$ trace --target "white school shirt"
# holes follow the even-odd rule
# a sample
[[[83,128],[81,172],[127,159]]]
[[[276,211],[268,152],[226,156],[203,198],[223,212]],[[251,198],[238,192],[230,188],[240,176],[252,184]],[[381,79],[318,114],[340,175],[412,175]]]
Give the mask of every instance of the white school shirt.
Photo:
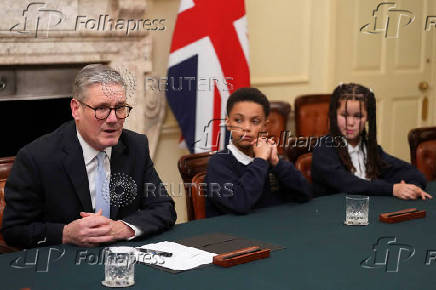
[[[231,151],[232,155],[237,159],[237,161],[245,165],[247,165],[254,161],[254,158],[247,155],[243,152],[238,149],[235,145],[233,145],[231,140],[230,138],[229,143],[227,146],[227,149]]]
[[[363,146],[363,150],[361,150],[361,143],[357,144],[359,145],[354,146],[347,144],[348,153],[355,169],[354,175],[362,179],[364,179],[369,180],[366,176],[365,155],[366,157],[366,146]]]

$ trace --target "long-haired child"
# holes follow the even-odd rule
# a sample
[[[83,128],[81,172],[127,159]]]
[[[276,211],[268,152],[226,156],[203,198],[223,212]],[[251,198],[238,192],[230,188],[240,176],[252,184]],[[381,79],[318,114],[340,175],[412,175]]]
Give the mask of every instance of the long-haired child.
[[[323,195],[344,192],[353,194],[374,195],[392,195],[402,199],[433,198],[422,189],[426,186],[425,177],[412,165],[388,154],[377,144],[376,129],[376,102],[374,94],[371,90],[359,84],[350,83],[339,85],[334,91],[331,98],[329,110],[330,130],[330,138],[345,138],[346,142],[332,146],[321,142],[320,146],[315,148],[312,159],[312,178],[315,195]]]

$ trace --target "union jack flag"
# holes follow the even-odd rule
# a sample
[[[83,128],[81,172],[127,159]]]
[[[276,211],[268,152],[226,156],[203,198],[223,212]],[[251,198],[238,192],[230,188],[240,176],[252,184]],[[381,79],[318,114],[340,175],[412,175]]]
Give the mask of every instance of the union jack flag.
[[[225,119],[227,99],[232,92],[241,87],[246,87],[250,86],[247,23],[244,0],[181,0],[180,6],[176,22],[170,51],[168,75],[167,100],[178,122],[187,146],[190,151],[195,153],[223,149],[227,140],[225,126],[221,121]]]

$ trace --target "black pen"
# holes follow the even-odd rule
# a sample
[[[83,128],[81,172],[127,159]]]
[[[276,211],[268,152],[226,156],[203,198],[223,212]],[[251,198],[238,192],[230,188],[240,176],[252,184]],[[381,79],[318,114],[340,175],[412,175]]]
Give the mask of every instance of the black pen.
[[[167,252],[156,250],[149,249],[138,247],[136,247],[136,249],[143,253],[147,253],[156,255],[166,257],[171,257],[173,253]]]

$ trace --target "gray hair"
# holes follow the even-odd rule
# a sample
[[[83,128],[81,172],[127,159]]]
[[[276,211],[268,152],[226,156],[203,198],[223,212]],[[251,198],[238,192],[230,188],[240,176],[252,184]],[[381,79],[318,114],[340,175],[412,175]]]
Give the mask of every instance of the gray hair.
[[[77,75],[74,81],[73,86],[73,97],[81,101],[85,100],[84,90],[95,84],[113,84],[117,84],[123,86],[124,89],[126,89],[126,85],[122,77],[119,72],[113,69],[107,65],[99,64],[90,64],[83,67]]]

